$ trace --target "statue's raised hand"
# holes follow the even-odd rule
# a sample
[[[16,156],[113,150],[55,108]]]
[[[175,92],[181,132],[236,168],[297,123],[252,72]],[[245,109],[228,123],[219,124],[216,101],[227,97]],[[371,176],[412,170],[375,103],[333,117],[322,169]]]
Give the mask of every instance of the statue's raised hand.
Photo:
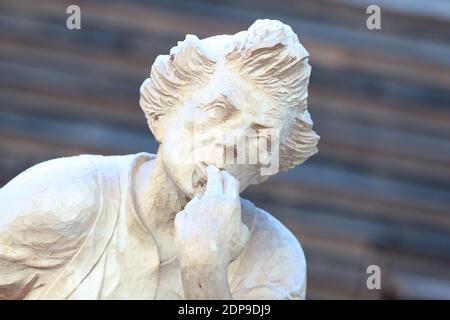
[[[207,169],[208,179],[204,194],[193,198],[182,211],[178,213],[175,219],[175,238],[178,257],[182,266],[209,265],[227,267],[229,263],[239,256],[248,238],[249,230],[241,221],[241,207],[239,193],[239,181],[231,175],[225,171],[220,171],[217,167],[210,165]]]

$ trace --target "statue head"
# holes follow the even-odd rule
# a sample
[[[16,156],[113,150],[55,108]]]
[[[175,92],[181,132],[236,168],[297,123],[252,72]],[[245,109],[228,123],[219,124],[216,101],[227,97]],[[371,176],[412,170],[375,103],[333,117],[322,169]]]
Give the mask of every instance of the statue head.
[[[311,68],[308,62],[309,55],[290,27],[278,21],[268,20],[257,20],[248,30],[232,35],[216,36],[200,40],[195,35],[189,35],[170,50],[170,55],[159,55],[153,64],[150,77],[142,83],[140,104],[145,114],[152,133],[161,145],[159,150],[167,173],[186,195],[191,197],[201,192],[206,182],[206,165],[213,164],[232,173],[240,181],[241,191],[251,184],[260,183],[279,170],[286,170],[302,163],[317,151],[318,136],[312,129],[313,124],[307,109],[307,89]]]

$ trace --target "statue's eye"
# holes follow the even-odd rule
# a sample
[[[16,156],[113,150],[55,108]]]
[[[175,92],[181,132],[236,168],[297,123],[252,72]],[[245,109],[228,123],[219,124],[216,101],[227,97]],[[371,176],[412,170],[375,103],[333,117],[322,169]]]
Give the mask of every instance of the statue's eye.
[[[207,108],[205,111],[208,117],[208,118],[213,119],[220,121],[225,121],[229,118],[231,110],[228,110],[225,106],[221,105],[216,105],[216,104]]]
[[[206,120],[209,122],[223,122],[227,120],[235,114],[238,110],[230,103],[228,101],[223,95],[217,99],[211,102],[200,107],[200,108],[205,115]]]

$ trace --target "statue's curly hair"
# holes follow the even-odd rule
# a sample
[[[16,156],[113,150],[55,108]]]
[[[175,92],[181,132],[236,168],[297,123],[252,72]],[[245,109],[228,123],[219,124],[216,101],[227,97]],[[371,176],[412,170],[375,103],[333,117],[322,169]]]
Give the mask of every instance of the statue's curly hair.
[[[159,55],[152,67],[150,78],[146,79],[141,87],[140,105],[144,112],[151,130],[158,141],[162,141],[163,134],[156,129],[158,121],[168,121],[182,103],[181,100],[186,93],[204,86],[213,73],[218,59],[224,60],[225,65],[236,72],[244,79],[252,82],[264,92],[267,92],[268,102],[265,107],[263,124],[260,119],[257,124],[263,127],[278,128],[280,133],[279,140],[280,169],[289,169],[301,163],[317,152],[319,137],[312,129],[313,123],[307,110],[307,90],[311,68],[308,62],[309,54],[300,43],[296,35],[290,27],[276,20],[257,20],[247,31],[243,31],[231,36],[221,37],[223,48],[218,58],[216,48],[210,48],[212,43],[208,39],[200,40],[195,36],[189,35],[175,47],[171,49],[170,55]]]

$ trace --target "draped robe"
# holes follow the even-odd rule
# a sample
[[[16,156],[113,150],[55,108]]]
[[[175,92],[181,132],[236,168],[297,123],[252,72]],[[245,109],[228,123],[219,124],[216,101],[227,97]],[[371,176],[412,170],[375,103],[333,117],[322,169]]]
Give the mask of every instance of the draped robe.
[[[161,262],[158,245],[136,209],[134,182],[138,169],[144,162],[153,160],[155,156],[146,152],[122,156],[106,156],[86,155],[56,159],[39,164],[20,174],[0,190],[0,299],[184,299],[180,268],[176,256]],[[243,252],[228,268],[228,279],[233,298],[254,299],[274,298],[287,299],[304,299],[306,287],[306,264],[302,249],[296,238],[277,220],[248,201],[241,199],[243,222],[249,227],[250,237]]]

